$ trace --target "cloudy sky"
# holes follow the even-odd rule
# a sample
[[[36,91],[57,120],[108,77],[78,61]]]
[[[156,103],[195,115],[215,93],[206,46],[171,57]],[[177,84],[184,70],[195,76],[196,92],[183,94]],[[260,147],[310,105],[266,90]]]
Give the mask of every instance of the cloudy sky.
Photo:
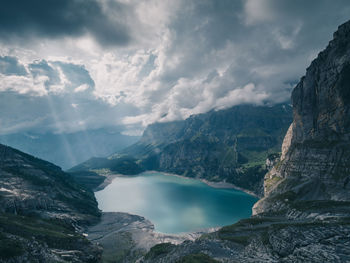
[[[287,101],[293,87],[304,73],[307,66],[327,44],[338,25],[350,19],[350,1],[342,0],[153,0],[2,0],[0,11],[0,134],[34,131],[59,133],[113,126],[118,126],[124,133],[137,134],[148,124],[153,122],[183,119],[191,115],[244,103],[257,104],[271,104]]]

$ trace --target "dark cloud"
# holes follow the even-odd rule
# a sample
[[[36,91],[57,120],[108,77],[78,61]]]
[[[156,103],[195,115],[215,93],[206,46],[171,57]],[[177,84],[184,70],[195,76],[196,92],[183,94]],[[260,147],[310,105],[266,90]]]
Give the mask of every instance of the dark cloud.
[[[167,61],[176,61],[176,65],[166,64],[161,76],[162,86],[161,92],[155,90],[150,97],[154,97],[159,101],[163,99],[157,95],[162,94],[168,98],[168,92],[164,91],[166,86],[170,93],[174,86],[181,78],[195,79],[206,78],[206,83],[210,83],[213,79],[220,82],[220,88],[212,90],[216,98],[220,98],[233,89],[240,88],[250,83],[254,83],[259,90],[269,93],[269,102],[274,103],[289,99],[291,89],[303,74],[311,59],[326,46],[337,26],[350,19],[350,2],[346,0],[329,1],[325,0],[294,0],[251,0],[239,1],[223,0],[219,1],[211,0],[196,0],[192,1],[184,1],[177,16],[171,22],[169,27],[173,33],[172,40],[166,52]],[[213,74],[221,69],[221,75],[213,78]]]
[[[27,75],[27,72],[24,66],[20,63],[16,57],[9,56],[5,56],[1,57],[0,55],[0,73],[1,73],[5,75],[15,75],[22,76]]]
[[[4,40],[18,39],[23,40],[30,37],[58,38],[64,36],[80,36],[86,33],[91,33],[102,45],[124,45],[130,42],[130,37],[127,26],[123,21],[127,15],[127,7],[120,3],[113,3],[114,17],[112,18],[104,13],[103,8],[99,2],[95,0],[29,0],[2,0],[0,8],[0,37]]]

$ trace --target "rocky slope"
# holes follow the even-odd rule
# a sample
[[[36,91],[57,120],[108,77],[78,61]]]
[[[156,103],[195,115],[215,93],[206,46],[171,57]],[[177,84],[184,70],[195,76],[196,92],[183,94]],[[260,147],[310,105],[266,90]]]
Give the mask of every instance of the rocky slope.
[[[218,262],[350,262],[350,144],[350,103],[350,21],[339,27],[332,40],[324,51],[320,53],[307,70],[306,75],[294,89],[292,96],[294,120],[285,137],[280,160],[266,176],[264,184],[265,197],[254,206],[255,217],[243,220],[233,225],[225,227],[214,233],[205,235],[193,242],[186,242],[178,246],[164,246],[160,253],[144,256],[144,262],[180,262],[186,257],[205,254]]]
[[[0,262],[97,262],[100,255],[100,250],[86,239],[82,234],[84,227],[99,220],[100,212],[97,207],[97,203],[92,192],[81,187],[72,180],[71,176],[65,173],[58,167],[48,162],[41,160],[12,148],[0,144]]]
[[[265,162],[269,155],[273,156],[280,151],[283,137],[292,121],[291,107],[287,104],[272,106],[252,106],[248,105],[236,106],[225,110],[215,111],[193,116],[183,121],[177,121],[166,123],[156,123],[148,126],[139,142],[114,155],[107,159],[92,159],[70,170],[72,171],[93,170],[108,168],[114,172],[125,174],[138,172],[144,170],[154,170],[172,173],[190,177],[202,178],[213,181],[225,181],[262,195],[263,190],[262,183],[264,174],[268,171]],[[129,165],[121,165],[121,160],[128,158]],[[134,162],[130,159],[134,157]],[[130,170],[126,171],[127,166]]]
[[[167,242],[165,243],[179,244],[187,240],[194,240],[200,236],[201,234],[214,231],[214,229],[209,229],[205,232],[201,232],[177,234],[166,234],[155,232],[153,223],[143,217],[119,212],[108,212],[102,214],[101,221],[97,224],[89,228],[88,233],[88,239],[95,243],[97,243],[103,248],[102,259],[103,262],[136,262],[142,258],[151,248],[157,244]]]

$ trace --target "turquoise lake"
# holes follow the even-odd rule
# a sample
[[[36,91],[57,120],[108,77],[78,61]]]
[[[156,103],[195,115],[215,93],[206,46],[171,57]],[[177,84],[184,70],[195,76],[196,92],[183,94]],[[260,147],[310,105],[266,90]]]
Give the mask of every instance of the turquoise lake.
[[[156,172],[147,172],[137,176],[127,177],[118,177],[113,180],[111,184],[101,191],[95,193],[100,209],[105,212],[125,212],[142,216],[150,220],[155,226],[156,231],[164,233],[177,233],[194,231],[206,228],[228,225],[236,222],[240,219],[251,216],[251,209],[257,199],[241,191],[233,189],[220,189],[211,187],[198,180],[190,179],[167,175]]]

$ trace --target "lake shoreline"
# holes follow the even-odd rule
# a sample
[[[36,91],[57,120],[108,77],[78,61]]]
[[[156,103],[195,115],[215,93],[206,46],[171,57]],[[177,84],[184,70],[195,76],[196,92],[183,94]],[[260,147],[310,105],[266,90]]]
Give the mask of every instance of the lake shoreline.
[[[200,181],[211,187],[219,189],[233,189],[241,191],[247,193],[247,194],[257,198],[259,199],[261,198],[251,191],[244,189],[233,184],[222,181],[218,182],[214,182],[201,178],[194,178],[165,172],[160,172],[163,173],[165,175],[169,176],[173,176],[182,178],[187,179],[192,179]],[[159,171],[156,171],[151,170],[145,172],[158,172],[159,174]]]
[[[99,193],[98,192],[104,189],[113,182],[115,178],[120,178],[120,180],[129,180],[133,178],[143,177],[147,179],[140,179],[148,182],[147,177],[148,175],[153,178],[153,176],[160,174],[163,176],[168,177],[169,179],[164,178],[164,180],[171,182],[178,182],[178,180],[186,180],[182,183],[189,186],[196,185],[200,187],[197,189],[208,189],[212,193],[211,191],[218,192],[213,189],[232,189],[240,191],[236,193],[232,192],[233,195],[243,196],[241,198],[251,199],[252,197],[256,198],[254,194],[247,193],[234,185],[224,182],[211,182],[207,180],[203,179],[195,178],[190,178],[176,174],[160,172],[151,170],[135,175],[109,174],[105,174],[106,178],[104,182],[98,188],[99,191],[95,191],[98,197]],[[232,220],[236,217],[233,216],[231,221],[229,223],[225,222],[225,224],[219,223],[214,220],[215,224],[211,226],[202,228],[203,227],[198,228],[194,231],[192,230],[196,228],[189,229],[185,229],[181,231],[177,232],[170,232],[161,228],[157,229],[153,228],[153,233],[163,237],[166,236],[169,238],[181,237],[188,236],[184,239],[188,239],[188,237],[197,237],[197,233],[210,233],[218,229],[223,226],[234,222],[240,220],[238,219]],[[143,213],[139,211],[133,211],[121,208],[117,209],[111,208],[101,208],[99,203],[99,207],[104,213],[115,212],[128,213],[136,215],[141,215],[147,218],[152,216]],[[122,184],[116,184],[123,189],[126,187]],[[225,191],[221,193],[229,194],[229,191]],[[115,191],[118,193],[122,193],[124,191]],[[199,199],[202,200],[207,197],[203,197]],[[116,200],[123,200],[120,197]],[[154,224],[153,219],[150,223]],[[127,194],[131,191],[127,190]],[[123,198],[126,195],[122,194]],[[256,203],[256,200],[251,200]],[[97,198],[98,202],[101,201]],[[172,179],[169,177],[173,177],[174,179]],[[229,209],[224,211],[231,210]],[[176,177],[180,179],[176,179]],[[108,198],[105,200],[109,200]]]
[[[156,231],[153,222],[142,216],[132,214],[123,212],[102,212],[101,219],[97,224],[90,226],[86,229],[88,239],[92,242],[99,245],[103,248],[103,256],[108,258],[113,257],[117,257],[119,253],[123,253],[125,248],[120,246],[119,244],[126,244],[131,250],[140,252],[134,254],[135,258],[129,259],[133,262],[136,262],[154,246],[161,243],[170,243],[175,245],[179,245],[185,241],[194,241],[202,235],[217,231],[220,227],[204,229],[198,231],[194,231],[174,234],[164,233]]]
[[[211,187],[221,189],[233,189],[241,191],[247,193],[247,194],[256,198],[260,199],[260,197],[253,192],[249,190],[239,187],[233,184],[222,181],[218,182],[214,182],[201,178],[196,178],[188,177],[181,175],[166,172],[151,170],[149,170],[136,175],[134,175],[112,174],[108,175],[103,183],[96,188],[94,192],[96,192],[102,190],[112,182],[115,178],[120,177],[134,177],[140,175],[144,173],[161,173],[167,176],[173,176],[185,179],[191,179],[200,181]]]

